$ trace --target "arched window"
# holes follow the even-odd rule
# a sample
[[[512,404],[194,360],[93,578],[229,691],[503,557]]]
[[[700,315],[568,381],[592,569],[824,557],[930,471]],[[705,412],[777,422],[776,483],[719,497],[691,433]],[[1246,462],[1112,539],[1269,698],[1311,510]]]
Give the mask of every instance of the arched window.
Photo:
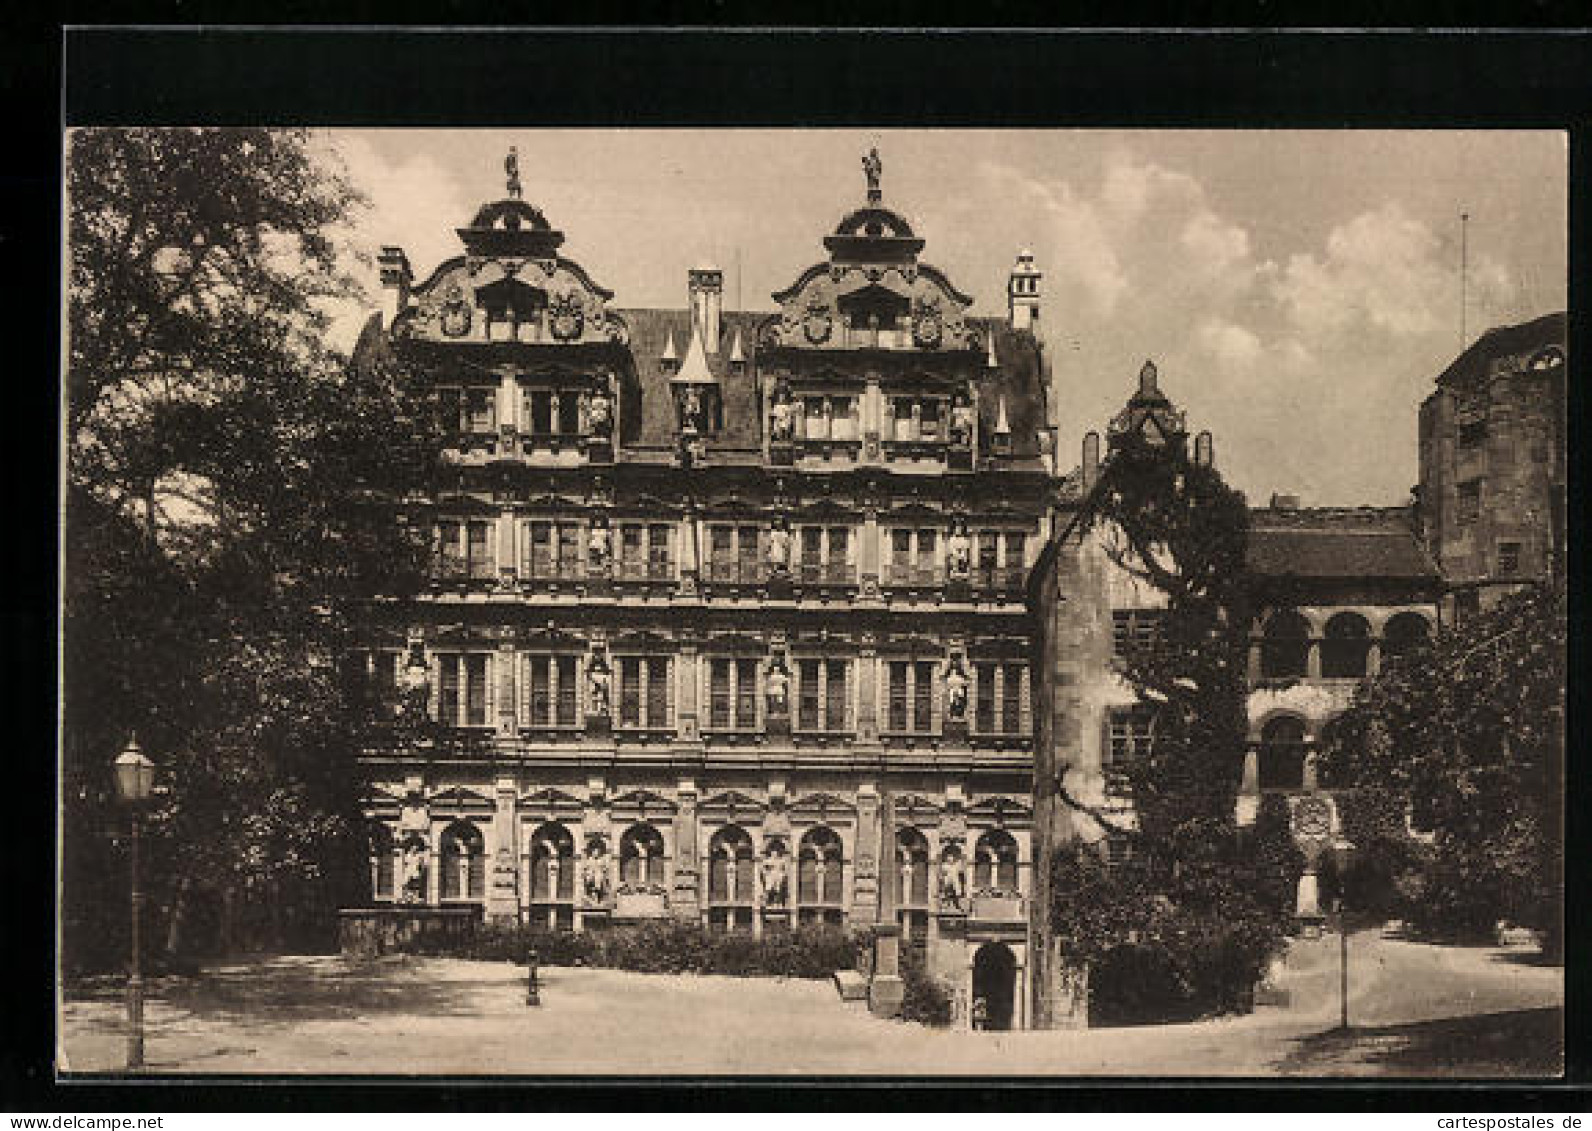
[[[452,824],[443,834],[441,845],[441,899],[480,900],[484,895],[485,865],[484,844],[481,832],[472,824],[462,821]]]
[[[755,885],[753,846],[749,836],[740,826],[728,825],[714,834],[709,845],[709,901],[713,903],[749,904],[753,902]]]
[[[1370,628],[1364,617],[1352,612],[1341,612],[1328,619],[1325,627],[1321,658],[1321,671],[1324,678],[1364,678],[1367,674]]]
[[[541,826],[533,836],[531,850],[531,872],[532,901],[544,903],[572,902],[574,898],[576,863],[573,837],[569,830],[560,824],[550,823]]]
[[[372,898],[376,900],[389,900],[394,898],[395,859],[393,835],[386,825],[379,821],[368,824],[368,841],[371,870]]]
[[[820,826],[809,831],[802,839],[799,850],[798,869],[798,901],[803,904],[839,905],[842,900],[843,874],[843,850],[839,837],[830,829]]]
[[[1301,678],[1307,675],[1310,628],[1308,621],[1301,615],[1291,610],[1284,610],[1273,614],[1266,622],[1262,647],[1262,675],[1266,678]]]
[[[1268,722],[1263,729],[1258,768],[1259,786],[1262,790],[1301,790],[1304,782],[1305,725],[1298,717],[1282,716]]]
[[[899,884],[897,890],[900,903],[902,907],[926,907],[928,903],[928,872],[929,852],[928,843],[920,831],[910,828],[902,828],[897,835],[897,859],[899,871]]]
[[[1018,889],[1018,849],[1015,840],[1005,830],[993,829],[983,834],[975,844],[974,883],[975,890],[991,889],[1016,895]]]
[[[1403,612],[1390,617],[1383,630],[1383,652],[1386,657],[1402,656],[1428,645],[1430,638],[1430,624],[1426,617],[1414,612]]]
[[[649,884],[660,885],[664,882],[664,846],[661,834],[651,824],[633,824],[622,836],[620,844],[620,870],[621,882],[633,885]]]

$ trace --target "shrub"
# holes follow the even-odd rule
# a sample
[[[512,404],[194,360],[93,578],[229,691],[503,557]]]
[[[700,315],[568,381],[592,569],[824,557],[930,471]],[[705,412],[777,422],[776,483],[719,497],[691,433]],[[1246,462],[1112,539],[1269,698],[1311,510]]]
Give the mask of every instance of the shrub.
[[[583,965],[647,973],[692,973],[746,976],[757,975],[821,979],[830,977],[836,970],[856,968],[867,934],[820,926],[805,926],[756,938],[745,932],[712,933],[696,922],[662,920],[598,931],[579,932],[528,928],[518,925],[483,924],[470,940],[420,939],[405,948],[410,953],[523,963],[529,950],[534,948],[542,965]]]
[[[925,968],[923,959],[915,947],[905,947],[901,955],[901,972],[904,988],[901,1019],[938,1027],[948,1026],[952,1021],[953,1007],[951,995],[945,986]]]

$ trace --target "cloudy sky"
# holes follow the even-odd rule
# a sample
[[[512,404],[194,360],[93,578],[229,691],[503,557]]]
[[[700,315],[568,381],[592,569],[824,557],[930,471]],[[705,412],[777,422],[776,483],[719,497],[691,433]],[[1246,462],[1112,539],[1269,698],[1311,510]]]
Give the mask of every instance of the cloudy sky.
[[[460,249],[455,232],[483,201],[504,195],[503,155],[517,145],[525,196],[567,235],[563,251],[616,293],[617,306],[685,306],[687,268],[706,257],[725,269],[726,305],[772,310],[771,294],[825,255],[820,240],[864,195],[861,155],[876,144],[882,156],[884,198],[928,241],[923,255],[976,299],[975,314],[1004,314],[1006,276],[1020,247],[1031,247],[1044,274],[1042,326],[1052,355],[1064,454],[1121,407],[1145,358],[1155,359],[1165,391],[1189,413],[1191,426],[1215,432],[1219,466],[1256,503],[1277,491],[1301,494],[1306,504],[1401,503],[1416,478],[1416,411],[1433,378],[1461,348],[1460,213],[1469,213],[1468,336],[1565,307],[1567,144],[1558,132],[845,131],[353,130],[322,133],[324,149],[371,199],[353,237],[367,252],[384,243],[404,246],[419,278]],[[346,347],[358,325],[346,317],[337,329]]]

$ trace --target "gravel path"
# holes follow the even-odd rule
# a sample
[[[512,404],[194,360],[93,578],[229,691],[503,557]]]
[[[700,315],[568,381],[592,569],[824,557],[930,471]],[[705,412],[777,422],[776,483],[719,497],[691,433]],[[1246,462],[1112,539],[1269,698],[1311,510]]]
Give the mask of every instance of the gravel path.
[[[1561,1071],[1563,969],[1536,965],[1523,951],[1425,946],[1366,932],[1351,939],[1351,1033],[1337,1032],[1337,939],[1296,942],[1284,981],[1293,996],[1288,1007],[1263,1007],[1250,1016],[1186,1024],[1054,1033],[968,1033],[876,1020],[856,1005],[841,1004],[828,982],[639,974],[575,968],[543,968],[542,1006],[525,1007],[523,971],[502,963],[396,958],[358,965],[333,956],[293,957],[210,969],[197,978],[157,980],[147,1012],[149,1068],[156,1073],[459,1075],[880,1075],[1550,1075]],[[75,989],[62,1009],[61,1069],[74,1072],[116,1072],[124,1054],[120,984],[109,980]]]

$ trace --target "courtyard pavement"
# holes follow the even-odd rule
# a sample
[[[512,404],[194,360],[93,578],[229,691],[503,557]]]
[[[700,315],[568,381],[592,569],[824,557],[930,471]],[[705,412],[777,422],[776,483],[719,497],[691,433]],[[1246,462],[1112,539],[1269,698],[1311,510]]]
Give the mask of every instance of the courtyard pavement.
[[[829,982],[640,974],[580,968],[542,968],[542,1006],[524,1005],[524,970],[505,963],[395,957],[360,963],[333,956],[286,957],[210,969],[197,977],[154,979],[146,1017],[149,1073],[391,1075],[713,1075],[1318,1076],[1552,1076],[1562,1072],[1563,969],[1541,963],[1530,949],[1428,946],[1369,931],[1351,937],[1351,1031],[1338,1030],[1337,938],[1295,941],[1282,982],[1290,992],[1290,1005],[1261,1007],[1253,1015],[1185,1024],[1045,1033],[970,1033],[874,1019],[856,1004],[842,1004]],[[120,982],[107,978],[71,988],[62,1009],[58,1067],[70,1073],[118,1072],[125,1056]]]

